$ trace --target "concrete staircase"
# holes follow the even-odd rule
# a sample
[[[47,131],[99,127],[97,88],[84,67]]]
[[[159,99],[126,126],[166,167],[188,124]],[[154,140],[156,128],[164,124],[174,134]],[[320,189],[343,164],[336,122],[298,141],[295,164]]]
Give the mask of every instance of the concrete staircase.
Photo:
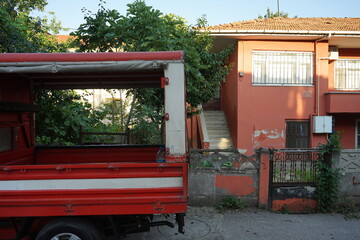
[[[227,124],[226,118],[224,112],[220,111],[203,111],[204,114],[207,130],[208,135],[210,143],[210,148],[213,149],[224,149],[233,148],[231,138]]]

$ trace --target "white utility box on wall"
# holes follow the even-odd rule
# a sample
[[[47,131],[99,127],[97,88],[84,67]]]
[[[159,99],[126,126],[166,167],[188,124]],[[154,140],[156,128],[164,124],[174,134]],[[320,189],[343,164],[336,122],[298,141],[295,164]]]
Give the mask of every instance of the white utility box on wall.
[[[332,116],[314,116],[313,119],[313,133],[332,133],[332,129],[333,121]]]

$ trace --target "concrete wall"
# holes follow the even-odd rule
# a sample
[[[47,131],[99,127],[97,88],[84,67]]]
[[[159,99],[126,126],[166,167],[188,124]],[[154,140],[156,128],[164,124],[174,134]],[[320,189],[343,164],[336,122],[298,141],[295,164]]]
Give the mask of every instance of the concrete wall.
[[[207,150],[210,152],[204,154],[197,150],[199,152],[192,152],[191,157],[191,161],[189,175],[189,204],[195,206],[216,206],[224,197],[229,195],[238,196],[250,206],[258,206],[259,180],[259,164],[257,155],[247,156],[241,154],[236,150],[228,150],[228,152],[211,152],[213,150]]]
[[[257,150],[256,154],[248,156],[239,153],[238,150],[221,150],[197,150],[191,153],[191,158],[189,176],[189,204],[195,206],[215,206],[221,201],[223,197],[230,195],[238,196],[250,206],[254,206],[276,210],[284,210],[284,205],[290,211],[299,211],[314,210],[316,206],[315,196],[316,192],[316,188],[312,186],[298,186],[273,188],[272,201],[271,207],[268,204],[269,194],[269,152],[263,149]],[[333,153],[334,168],[339,169],[340,176],[339,189],[339,201],[352,201],[360,205],[360,150],[343,150],[339,153]],[[233,167],[226,167],[230,162]]]
[[[343,150],[339,153],[333,154],[334,169],[339,169],[340,176],[339,187],[339,201],[353,201],[358,204],[360,204],[360,150]]]
[[[239,172],[228,170],[220,172],[205,169],[201,170],[197,169],[198,170],[190,170],[189,175],[189,204],[193,206],[216,206],[226,196],[231,195],[238,196],[250,206],[258,206],[258,171],[254,169],[243,170]]]

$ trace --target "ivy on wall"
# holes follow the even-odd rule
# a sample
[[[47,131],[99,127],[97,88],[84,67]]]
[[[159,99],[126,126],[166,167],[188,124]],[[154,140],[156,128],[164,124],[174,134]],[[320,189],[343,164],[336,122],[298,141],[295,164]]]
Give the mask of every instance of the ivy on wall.
[[[320,157],[317,163],[317,170],[318,174],[317,179],[317,210],[320,212],[329,212],[335,205],[337,201],[338,194],[338,190],[339,174],[337,169],[333,169],[331,156],[333,152],[341,150],[341,143],[340,145],[341,136],[337,133],[330,135],[328,143],[319,145]]]

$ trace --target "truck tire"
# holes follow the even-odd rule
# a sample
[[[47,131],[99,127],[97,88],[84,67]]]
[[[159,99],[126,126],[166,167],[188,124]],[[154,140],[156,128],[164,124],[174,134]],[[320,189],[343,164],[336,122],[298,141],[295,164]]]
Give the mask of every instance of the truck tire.
[[[103,240],[103,238],[96,227],[90,222],[85,219],[81,218],[61,218],[50,222],[41,229],[36,238],[36,240]]]

